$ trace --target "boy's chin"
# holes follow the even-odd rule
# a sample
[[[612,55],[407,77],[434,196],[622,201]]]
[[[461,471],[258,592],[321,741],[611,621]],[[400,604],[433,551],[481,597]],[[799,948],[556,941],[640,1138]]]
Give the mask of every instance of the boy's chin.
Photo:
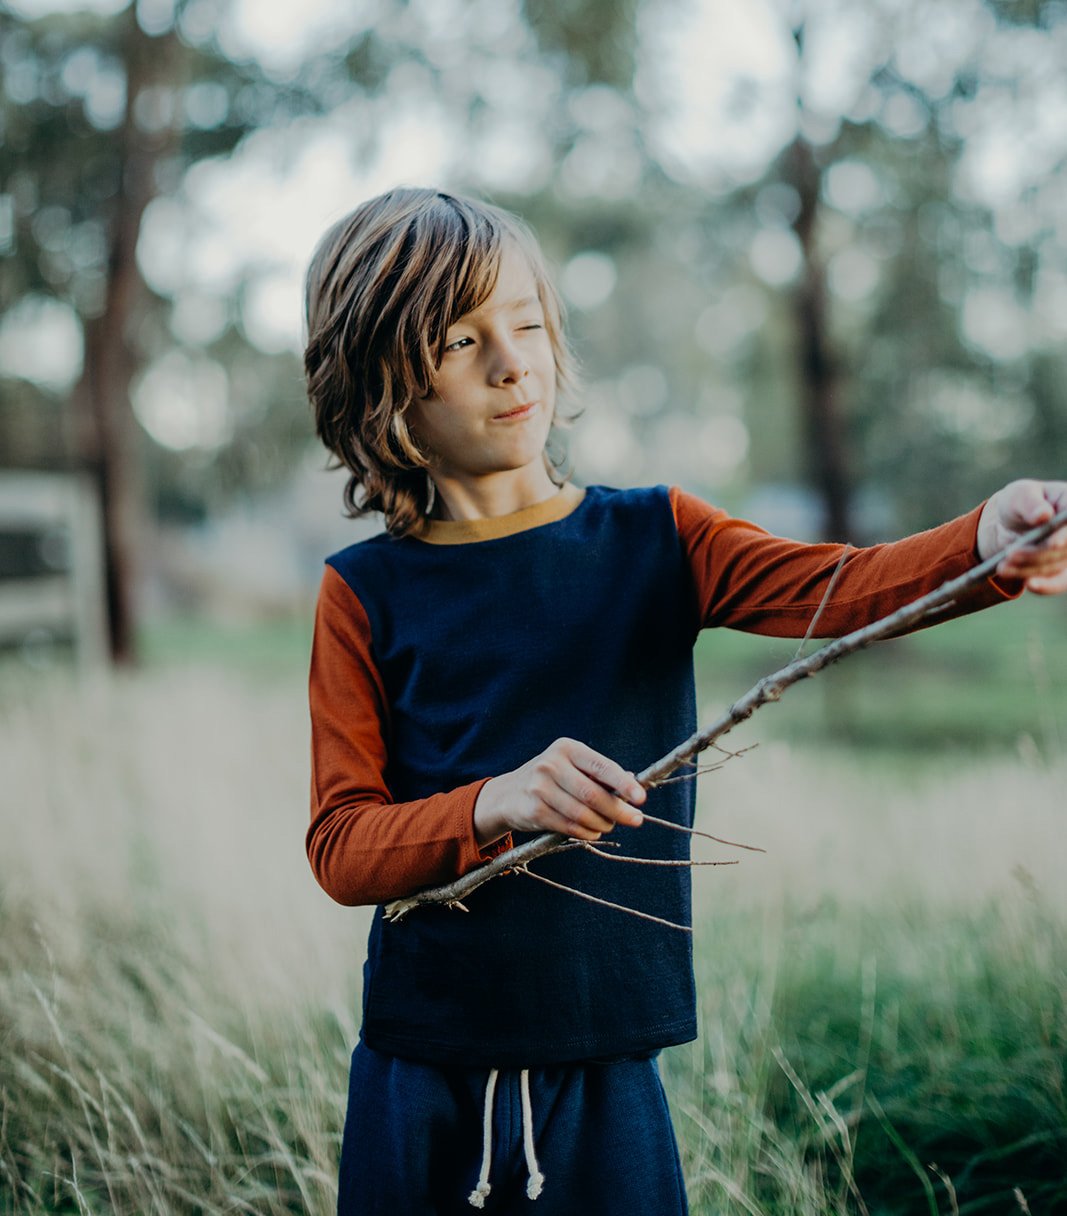
[[[544,464],[546,445],[544,441],[520,445],[495,455],[495,459],[490,462],[500,470],[518,471],[530,467],[538,467]]]
[[[527,473],[533,476],[538,476],[548,468],[544,446],[534,451],[525,453],[518,453],[510,457],[505,457],[486,466],[482,472],[487,476],[509,474],[520,475]]]

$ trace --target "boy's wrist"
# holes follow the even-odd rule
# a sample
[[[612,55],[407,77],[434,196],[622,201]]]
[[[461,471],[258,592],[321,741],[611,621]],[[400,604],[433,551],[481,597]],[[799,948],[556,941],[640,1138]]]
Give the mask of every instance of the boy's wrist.
[[[1001,546],[996,545],[997,537],[997,508],[996,497],[995,493],[983,505],[979,517],[976,531],[975,552],[979,561],[985,560]]]
[[[480,848],[484,848],[508,834],[509,827],[497,805],[496,795],[498,791],[499,778],[492,778],[482,786],[476,799],[473,810],[473,826],[475,838]]]

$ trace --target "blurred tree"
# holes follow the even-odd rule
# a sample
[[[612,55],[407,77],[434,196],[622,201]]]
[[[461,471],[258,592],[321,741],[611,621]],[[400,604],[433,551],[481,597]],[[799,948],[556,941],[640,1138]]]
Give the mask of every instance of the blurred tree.
[[[918,133],[908,140],[886,138],[885,126],[849,131],[852,149],[860,145],[885,182],[887,201],[858,221],[864,244],[892,225],[894,250],[870,302],[866,325],[852,332],[853,359],[867,364],[854,380],[856,429],[869,477],[901,486],[904,521],[914,527],[969,505],[1005,479],[1026,472],[1055,476],[1067,463],[1067,393],[1063,389],[1062,327],[1057,324],[1049,286],[1066,283],[1067,235],[1054,224],[1067,180],[1067,127],[1042,120],[1067,104],[1067,63],[1060,50],[1067,35],[1062,4],[1038,3],[969,5],[971,19],[988,23],[959,47],[950,78],[938,87],[917,88],[901,55],[887,62],[876,81],[888,104],[903,96],[915,107]],[[1047,370],[1058,365],[1060,390]]]
[[[849,518],[857,483],[882,486],[897,499],[904,526],[925,526],[972,503],[1004,479],[1029,468],[1052,476],[1066,464],[1067,395],[1052,368],[1064,369],[1050,302],[1066,289],[1067,235],[1055,219],[1067,178],[1067,127],[1050,119],[1067,104],[1067,28],[1063,4],[950,0],[936,9],[902,0],[848,13],[832,0],[810,0],[789,9],[800,77],[794,136],[756,181],[738,193],[759,217],[770,197],[794,199],[784,210],[801,255],[791,283],[771,285],[793,302],[793,337],[768,328],[759,343],[765,358],[784,340],[795,342],[795,394],[806,432],[806,470],[823,503],[824,534],[863,537],[864,525]],[[837,35],[849,45],[852,87],[835,95],[818,84]]]
[[[527,146],[547,144],[553,169],[537,187],[505,191],[503,200],[531,217],[565,266],[574,254],[603,253],[613,266],[615,289],[588,306],[577,291],[575,325],[590,377],[615,403],[596,430],[633,477],[680,475],[718,493],[731,463],[714,445],[743,441],[734,401],[740,395],[752,440],[751,469],[758,477],[791,479],[800,471],[820,497],[823,535],[866,540],[892,526],[885,503],[896,504],[896,526],[921,527],[969,505],[1002,479],[1029,468],[1052,474],[1066,463],[1067,392],[1049,308],[1066,293],[1067,234],[1056,218],[1067,159],[1067,125],[1053,119],[1067,104],[1066,8],[1056,1],[946,0],[933,11],[919,0],[883,0],[861,9],[840,0],[759,6],[750,35],[763,41],[744,61],[716,60],[714,10],[688,0],[644,0],[634,8],[576,1],[528,10],[532,34],[564,84],[547,122],[535,112]],[[629,369],[661,368],[668,391],[632,409]],[[975,188],[976,165],[999,158],[1031,185]],[[991,139],[999,126],[1015,132],[1016,147],[1002,152]],[[704,113],[697,108],[704,93],[719,97]],[[675,446],[659,463],[653,455],[667,441]],[[481,185],[476,160],[467,171]]]
[[[602,85],[625,91],[632,89],[637,57],[637,37],[639,0],[570,0],[550,6],[523,0],[523,12],[541,53],[556,61],[561,78],[570,89],[592,85]]]
[[[103,511],[110,640],[116,662],[134,658],[134,576],[146,523],[144,475],[146,439],[131,411],[130,388],[136,370],[169,342],[165,325],[153,321],[165,304],[147,290],[136,253],[144,209],[160,192],[174,189],[191,163],[229,152],[248,131],[279,116],[320,109],[315,93],[300,80],[278,81],[251,62],[234,62],[221,51],[214,33],[226,0],[208,6],[177,3],[130,4],[114,16],[58,12],[30,22],[0,8],[0,57],[8,67],[1,102],[0,193],[9,202],[12,219],[0,305],[6,310],[30,295],[61,300],[80,324],[83,352],[81,375],[71,396],[65,426],[30,439],[26,412],[6,409],[33,389],[4,390],[5,415],[21,442],[10,445],[23,460],[87,469],[98,486]]]
[[[798,86],[798,132],[780,161],[783,180],[794,190],[797,201],[792,227],[801,251],[801,269],[793,295],[796,336],[798,395],[803,427],[807,470],[823,501],[822,536],[845,542],[856,539],[850,508],[854,490],[848,454],[848,441],[839,396],[838,375],[828,323],[829,295],[824,254],[818,240],[818,224],[823,188],[824,162],[805,133],[803,90]],[[805,67],[803,20],[792,28],[800,71]]]
[[[282,70],[237,53],[220,31],[228,0],[138,0],[110,18],[70,12],[30,21],[0,7],[0,245],[5,257],[0,306],[35,333],[73,327],[84,347],[74,408],[66,414],[58,345],[53,375],[0,381],[0,438],[7,461],[82,463],[96,470],[108,509],[115,654],[131,648],[128,572],[150,473],[156,509],[189,520],[214,509],[233,488],[276,484],[309,434],[294,351],[253,346],[243,282],[207,295],[145,277],[144,231],[191,223],[186,185],[204,158],[225,158],[253,129],[274,125],[273,151],[310,141],[316,126],[289,120],[319,114],[355,165],[379,188],[397,144],[452,149],[442,179],[510,205],[532,221],[559,268],[588,382],[588,419],[578,434],[580,476],[624,481],[677,480],[737,507],[747,480],[795,482],[799,468],[821,496],[825,531],[865,539],[873,523],[857,509],[873,486],[894,499],[902,525],[920,526],[966,505],[1002,477],[1026,467],[1052,472],[1067,463],[1064,357],[1067,233],[1061,220],[1067,150],[1064,6],[1051,0],[889,0],[705,5],[697,0],[569,0],[549,7],[518,0],[390,0],[358,12]],[[208,443],[159,403],[183,391],[185,402],[224,399]],[[187,227],[168,256],[179,261],[200,235]],[[131,384],[143,425],[130,411]]]

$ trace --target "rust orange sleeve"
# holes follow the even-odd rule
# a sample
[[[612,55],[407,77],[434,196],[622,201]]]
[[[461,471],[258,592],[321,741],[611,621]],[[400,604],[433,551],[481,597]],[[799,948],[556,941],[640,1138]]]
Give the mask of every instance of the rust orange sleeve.
[[[820,605],[846,546],[835,544],[805,544],[772,536],[754,524],[736,518],[675,487],[670,492],[678,532],[691,567],[702,625],[722,626],[770,636],[803,637]],[[832,592],[819,617],[814,637],[836,637],[880,618],[971,569],[979,559],[975,548],[981,506],[956,520],[899,541],[862,548],[849,548]],[[1020,595],[1022,584],[991,579],[923,623],[932,624]]]
[[[389,709],[382,681],[374,661],[369,621],[359,599],[332,567],[325,568],[316,613],[309,681],[311,725],[311,821],[306,840],[308,856],[317,881],[339,903],[352,905],[380,903],[454,879],[511,845],[508,836],[483,850],[474,836],[473,811],[478,794],[488,778],[421,800],[399,803],[392,800],[385,778],[388,757]]]

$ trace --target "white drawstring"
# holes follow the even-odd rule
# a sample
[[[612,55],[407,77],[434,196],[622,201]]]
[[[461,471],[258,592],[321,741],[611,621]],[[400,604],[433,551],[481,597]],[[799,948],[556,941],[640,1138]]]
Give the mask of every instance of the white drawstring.
[[[492,1129],[493,1101],[498,1073],[498,1069],[492,1068],[489,1073],[485,1094],[483,1121],[483,1157],[477,1186],[469,1195],[468,1200],[471,1205],[479,1209],[484,1207],[485,1201],[490,1192],[489,1176],[492,1150]]]
[[[523,1128],[524,1149],[528,1173],[527,1196],[530,1200],[537,1200],[543,1188],[544,1178],[540,1171],[534,1148],[532,1110],[529,1091],[529,1071],[525,1069],[520,1072],[520,1082]]]
[[[520,1071],[520,1090],[523,1131],[523,1145],[528,1174],[526,1193],[529,1200],[536,1200],[542,1192],[545,1179],[539,1168],[534,1146],[532,1108],[529,1090],[529,1074],[527,1068]],[[485,1094],[483,1118],[483,1156],[477,1185],[467,1198],[471,1206],[482,1209],[491,1190],[489,1180],[492,1152],[492,1128],[494,1096],[499,1071],[494,1067],[489,1073]]]

